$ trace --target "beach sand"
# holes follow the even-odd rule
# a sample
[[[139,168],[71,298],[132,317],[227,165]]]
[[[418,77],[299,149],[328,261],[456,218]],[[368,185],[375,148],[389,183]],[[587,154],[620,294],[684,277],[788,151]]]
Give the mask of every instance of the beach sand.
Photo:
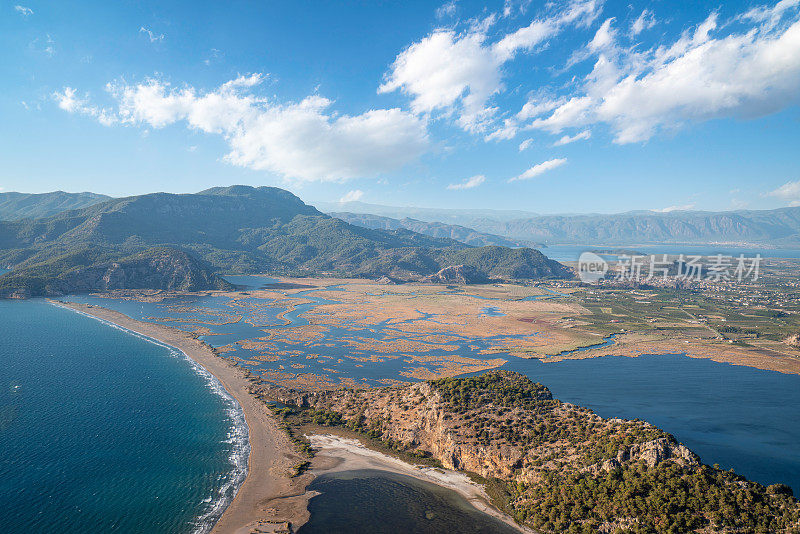
[[[313,463],[312,474],[319,475],[336,472],[367,469],[385,471],[404,475],[441,486],[457,492],[478,510],[496,518],[525,534],[535,534],[535,531],[518,524],[510,517],[489,504],[490,500],[483,487],[471,480],[465,474],[451,470],[424,466],[415,466],[398,459],[368,448],[355,439],[329,434],[313,434],[307,436],[316,453]]]
[[[180,350],[216,377],[241,406],[249,427],[250,451],[247,476],[235,497],[213,529],[211,534],[238,534],[292,532],[308,520],[307,502],[311,495],[306,495],[305,488],[313,478],[312,474],[291,478],[290,473],[294,465],[305,460],[294,449],[285,432],[279,428],[276,420],[266,406],[249,392],[250,383],[239,368],[214,354],[209,347],[187,333],[167,326],[137,321],[121,313],[100,307],[72,303],[54,302],[60,305],[111,323],[154,339]]]

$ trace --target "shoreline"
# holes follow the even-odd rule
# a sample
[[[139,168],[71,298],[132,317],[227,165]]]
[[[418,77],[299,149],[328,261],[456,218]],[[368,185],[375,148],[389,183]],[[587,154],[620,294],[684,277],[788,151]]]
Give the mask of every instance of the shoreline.
[[[492,506],[484,488],[459,472],[415,465],[368,448],[358,440],[330,435],[309,436],[317,452],[312,460],[312,469],[300,476],[292,478],[289,474],[293,466],[308,459],[298,454],[273,415],[264,404],[250,392],[250,383],[242,369],[214,353],[210,347],[188,333],[163,324],[139,321],[119,312],[101,306],[49,300],[52,304],[99,320],[180,352],[193,364],[198,366],[218,381],[222,388],[239,406],[246,422],[249,447],[246,475],[235,495],[210,531],[211,534],[287,533],[294,532],[309,520],[308,502],[316,493],[305,489],[317,475],[368,468],[409,476],[457,492],[477,510],[499,520],[525,534],[536,534],[533,530],[518,524],[509,516]]]
[[[121,313],[103,307],[49,300],[53,304],[111,324],[148,338],[179,351],[215,378],[240,407],[247,424],[249,448],[246,476],[235,495],[211,530],[211,534],[246,534],[252,532],[271,533],[289,533],[308,521],[307,501],[310,497],[304,489],[314,476],[309,474],[293,478],[289,476],[292,466],[304,460],[295,450],[288,438],[266,406],[249,392],[250,383],[240,368],[213,353],[210,347],[187,333],[168,326],[135,320]]]
[[[461,496],[477,510],[500,521],[524,534],[536,534],[536,531],[517,523],[509,516],[490,504],[490,500],[483,487],[469,479],[468,475],[452,470],[411,464],[405,461],[366,447],[360,440],[332,434],[312,434],[306,435],[316,452],[312,473],[320,476],[331,473],[364,470],[378,470],[407,476],[442,487],[455,492]]]

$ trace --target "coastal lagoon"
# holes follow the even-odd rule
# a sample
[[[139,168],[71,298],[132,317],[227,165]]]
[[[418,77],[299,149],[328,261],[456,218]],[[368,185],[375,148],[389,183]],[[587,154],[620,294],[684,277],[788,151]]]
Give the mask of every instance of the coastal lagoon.
[[[471,358],[503,358],[508,362],[501,368],[520,372],[550,388],[556,398],[593,409],[601,416],[645,420],[673,434],[709,464],[718,463],[723,469],[732,469],[762,484],[786,483],[800,493],[800,459],[796,445],[800,440],[800,383],[800,376],[693,358],[682,355],[642,355],[635,358],[613,356],[546,363],[502,353],[480,354],[489,341],[465,338],[457,341],[454,349],[437,348],[425,354],[436,356],[456,353]],[[425,364],[405,358],[389,358],[383,355],[375,361],[365,362],[355,359],[363,350],[354,348],[352,339],[398,335],[391,325],[381,324],[369,326],[347,325],[329,328],[312,346],[304,343],[275,343],[281,352],[296,356],[260,362],[255,352],[234,344],[238,340],[252,338],[286,325],[276,317],[287,308],[262,302],[258,309],[258,321],[248,319],[246,307],[234,307],[245,318],[234,324],[205,325],[213,334],[201,337],[214,347],[232,347],[224,356],[241,358],[239,364],[256,373],[270,372],[302,360],[305,372],[352,380],[367,385],[381,385],[383,380],[408,381],[407,369]],[[195,328],[197,309],[205,309],[212,313],[231,312],[229,297],[191,297],[181,302],[147,303],[125,300],[82,296],[69,299],[109,307],[143,320],[176,319],[168,324],[189,330]],[[312,304],[302,304],[284,316],[289,327],[307,325],[302,313],[335,297],[320,298],[312,289],[291,294],[311,300]],[[276,280],[252,276],[231,280],[255,288]],[[610,336],[597,346],[611,346],[614,342],[614,336]],[[320,356],[310,360],[299,357],[311,351]],[[347,291],[346,285],[338,285],[336,291]]]
[[[241,476],[242,436],[234,436],[236,407],[178,352],[43,301],[0,302],[0,319],[5,327],[2,350],[3,376],[1,423],[3,524],[20,525],[19,531],[58,530],[76,532],[189,532],[206,530],[228,502]],[[603,417],[640,418],[668,431],[700,455],[704,462],[732,469],[763,484],[782,482],[800,489],[800,458],[796,453],[800,430],[793,422],[800,420],[800,377],[676,355],[595,358],[548,363],[502,354],[481,355],[482,340],[465,338],[445,342],[456,348],[436,348],[427,355],[460,353],[471,358],[507,359],[504,369],[518,371],[549,387],[557,398],[593,409]],[[301,339],[276,343],[278,357],[267,361],[238,342],[309,324],[303,313],[334,301],[336,292],[349,290],[341,283],[320,296],[315,289],[286,291],[286,295],[304,302],[287,309],[288,301],[244,297],[183,295],[157,303],[83,295],[64,299],[112,308],[141,320],[168,324],[187,331],[207,329],[200,337],[214,347],[229,347],[223,356],[236,358],[239,365],[255,373],[276,372],[302,360],[308,372],[344,377],[368,385],[411,380],[404,372],[418,361],[382,354],[374,361],[352,359],[370,350],[352,345],[352,338],[401,335],[394,325],[383,322],[368,326],[346,323],[328,329],[310,345]],[[322,494],[311,502],[312,519],[302,532],[323,532],[321,525],[346,525],[348,521],[368,521],[374,514],[362,502],[366,477],[375,484],[377,501],[413,511],[417,503],[431,499],[428,488],[386,476],[324,477],[314,483]],[[440,521],[461,512],[454,496],[445,491],[434,510],[425,508]],[[261,277],[237,277],[236,282],[254,287],[275,282]],[[335,508],[342,498],[353,501],[343,514]],[[480,313],[488,321],[496,311],[487,305]],[[609,336],[600,345],[612,345],[615,337]]]
[[[212,378],[177,351],[134,334],[40,300],[23,301],[0,301],[0,485],[0,522],[3,532],[176,533],[207,532],[226,506],[246,473],[247,431],[237,405]]]

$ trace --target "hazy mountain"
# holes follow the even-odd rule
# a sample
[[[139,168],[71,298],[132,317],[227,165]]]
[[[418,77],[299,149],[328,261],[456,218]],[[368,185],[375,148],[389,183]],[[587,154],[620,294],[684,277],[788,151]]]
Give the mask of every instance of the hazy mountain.
[[[45,272],[53,279],[61,277],[63,269],[87,268],[141,252],[154,246],[169,246],[191,253],[217,270],[302,275],[336,274],[342,276],[371,277],[388,276],[401,279],[419,279],[455,263],[473,266],[490,278],[570,276],[571,271],[531,249],[526,253],[503,247],[470,247],[456,240],[427,236],[404,229],[377,230],[356,226],[322,213],[285,190],[268,187],[233,186],[211,189],[195,194],[176,194],[158,193],[111,200],[82,209],[66,211],[48,218],[0,222],[0,265],[12,265],[16,271],[0,277],[0,285],[22,269],[34,269],[49,264]],[[54,258],[70,257],[70,262],[53,264]]]
[[[377,215],[342,212],[332,212],[328,214],[354,225],[375,229],[389,230],[406,229],[429,236],[453,239],[474,246],[487,246],[494,245],[511,247],[530,246],[535,244],[521,240],[513,240],[500,236],[479,232],[471,228],[439,222],[428,222],[410,218],[396,219]]]
[[[16,192],[0,193],[0,220],[17,220],[25,218],[37,218],[48,217],[64,211],[87,207],[110,199],[111,197],[99,194],[87,192],[79,193],[69,193],[60,191],[37,194],[20,193]]]
[[[519,210],[469,209],[426,208],[389,206],[365,203],[357,202],[319,202],[315,204],[320,210],[327,213],[342,212],[376,215],[398,219],[409,218],[427,222],[442,222],[448,224],[459,225],[477,229],[475,221],[487,220],[496,221],[506,221],[537,216],[538,214],[531,212]]]
[[[331,203],[325,205],[360,214],[365,222],[367,214],[398,218],[412,217],[428,222],[438,222],[466,227],[481,233],[529,243],[567,243],[602,245],[674,243],[746,243],[777,246],[800,246],[800,207],[769,210],[745,210],[721,212],[681,211],[662,213],[647,211],[636,211],[618,214],[549,215],[519,214],[525,212],[483,210],[437,210],[426,208],[406,208],[357,203]]]
[[[731,242],[791,246],[800,245],[800,208],[781,208],[776,210],[716,212],[677,212],[665,213],[637,212],[609,215],[544,216],[508,221],[499,221],[481,226],[481,231],[489,231],[516,239],[528,239],[556,243],[625,244],[650,243],[698,243]]]

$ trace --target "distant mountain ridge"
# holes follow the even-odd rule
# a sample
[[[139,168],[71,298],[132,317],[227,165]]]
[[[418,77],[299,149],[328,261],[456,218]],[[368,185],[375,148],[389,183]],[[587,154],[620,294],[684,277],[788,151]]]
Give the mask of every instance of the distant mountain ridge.
[[[248,273],[260,272],[289,275],[328,275],[377,278],[384,276],[402,280],[419,280],[450,265],[468,265],[487,278],[510,278],[571,277],[572,271],[534,250],[499,247],[471,247],[453,239],[426,236],[406,229],[376,230],[353,225],[322,213],[287,191],[272,187],[231,186],[208,189],[195,194],[156,193],[110,200],[81,209],[66,211],[47,218],[0,222],[0,265],[12,265],[15,270],[0,277],[0,294],[14,293],[28,276],[41,280],[35,287],[56,287],[55,280],[63,280],[68,271],[97,268],[155,247],[166,247],[188,253],[216,271]],[[57,262],[57,258],[70,258],[67,262]],[[63,285],[58,290],[66,292],[69,288]]]
[[[36,194],[12,192],[0,193],[0,220],[17,220],[25,218],[39,218],[48,217],[64,211],[82,208],[105,201],[112,198],[104,195],[89,192],[75,193],[69,193],[60,191]]]
[[[735,243],[793,247],[800,246],[800,207],[791,207],[768,210],[744,210],[724,212],[680,211],[665,213],[638,211],[616,214],[552,215],[532,215],[515,218],[508,217],[511,212],[503,212],[498,216],[482,211],[471,215],[460,210],[441,210],[368,205],[357,203],[342,203],[338,209],[361,214],[372,213],[384,216],[389,213],[394,217],[413,216],[426,222],[436,221],[468,227],[478,232],[500,236],[513,240],[555,244],[626,245],[634,244],[703,243]]]
[[[370,214],[360,214],[344,212],[332,212],[328,214],[354,225],[375,229],[389,230],[406,229],[429,236],[453,239],[474,246],[503,246],[510,247],[533,246],[533,243],[522,240],[515,240],[496,235],[483,233],[467,227],[439,222],[427,222],[407,217],[402,219],[398,219]]]

